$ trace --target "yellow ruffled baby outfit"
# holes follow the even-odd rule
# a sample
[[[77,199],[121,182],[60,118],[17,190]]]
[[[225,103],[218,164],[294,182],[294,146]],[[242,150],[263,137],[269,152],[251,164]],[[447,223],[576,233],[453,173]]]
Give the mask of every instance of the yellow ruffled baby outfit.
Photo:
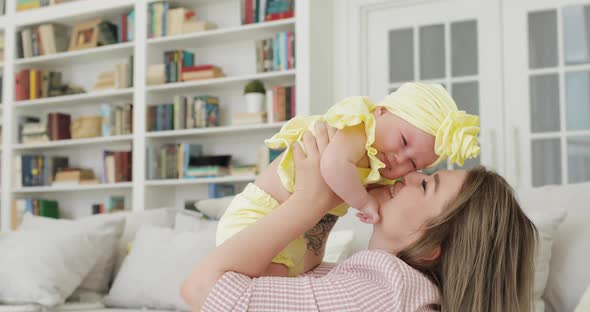
[[[286,123],[277,134],[264,142],[270,149],[285,149],[277,171],[283,186],[290,192],[294,192],[295,180],[295,170],[291,145],[298,141],[302,145],[303,132],[310,130],[313,134],[316,122],[324,122],[337,129],[363,124],[367,140],[365,146],[369,162],[370,168],[357,168],[362,185],[375,184],[391,184],[395,181],[384,179],[378,171],[386,165],[375,156],[379,152],[371,146],[375,140],[375,119],[372,111],[381,106],[413,125],[435,137],[435,151],[439,158],[432,166],[449,157],[452,162],[462,165],[465,159],[476,157],[479,153],[477,138],[479,130],[479,117],[459,111],[453,99],[442,86],[417,83],[406,83],[379,103],[374,105],[367,97],[356,96],[345,99],[335,104],[324,115],[304,116],[297,116]],[[217,245],[221,244],[225,240],[269,213],[280,205],[272,197],[254,184],[249,184],[243,192],[236,196],[220,221],[217,231]],[[299,275],[303,268],[303,257],[305,253],[306,243],[303,237],[299,237],[285,248],[272,262],[286,265],[289,269],[289,276]],[[329,212],[334,215],[341,216],[347,213],[348,205],[342,204]]]

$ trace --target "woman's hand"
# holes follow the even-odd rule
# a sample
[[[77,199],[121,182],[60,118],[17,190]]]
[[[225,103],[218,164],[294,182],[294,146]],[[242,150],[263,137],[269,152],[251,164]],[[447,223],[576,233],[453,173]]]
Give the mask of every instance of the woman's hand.
[[[304,133],[303,138],[303,143],[306,153],[299,144],[293,144],[293,154],[295,166],[295,190],[292,196],[298,197],[299,196],[306,199],[313,199],[317,203],[316,207],[325,207],[329,208],[326,212],[343,202],[331,189],[326,183],[320,172],[320,164],[321,154],[329,143],[330,138],[335,132],[333,128],[326,127],[325,123],[318,123],[315,128],[316,132],[316,138],[309,132]],[[312,207],[301,207],[304,208],[314,208]]]

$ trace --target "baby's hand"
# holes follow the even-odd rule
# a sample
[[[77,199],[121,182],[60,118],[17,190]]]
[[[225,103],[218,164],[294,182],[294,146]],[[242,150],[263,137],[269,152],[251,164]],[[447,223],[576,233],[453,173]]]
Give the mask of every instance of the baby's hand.
[[[359,211],[356,215],[362,222],[370,224],[374,224],[378,222],[380,218],[378,213],[379,209],[379,203],[375,197],[369,195],[369,199],[365,205],[359,209]]]

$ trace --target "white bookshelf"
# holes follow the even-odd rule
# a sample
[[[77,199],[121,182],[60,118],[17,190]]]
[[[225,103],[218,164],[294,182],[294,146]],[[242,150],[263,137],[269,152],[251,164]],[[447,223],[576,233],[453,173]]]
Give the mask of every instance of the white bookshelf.
[[[68,147],[75,147],[87,145],[102,145],[112,143],[124,142],[126,141],[131,142],[133,139],[133,135],[115,135],[113,136],[92,138],[78,139],[62,140],[46,142],[38,143],[27,143],[15,144],[13,147],[14,150],[22,150],[45,149],[50,149]]]
[[[146,138],[180,138],[188,136],[204,136],[218,134],[232,134],[262,130],[272,129],[278,131],[284,124],[284,122],[278,122],[276,123],[271,123],[255,125],[231,126],[225,126],[205,128],[201,128],[177,130],[150,132],[146,134]]]
[[[160,91],[164,92],[165,91],[171,92],[186,89],[193,89],[207,87],[212,89],[215,88],[219,89],[222,88],[233,88],[242,86],[251,80],[257,79],[265,83],[277,82],[279,80],[292,80],[296,74],[296,70],[285,70],[285,71],[250,74],[252,75],[231,76],[211,79],[186,82],[180,82],[161,84],[163,85],[148,86],[147,91],[155,92]]]
[[[85,93],[55,97],[44,98],[31,100],[19,101],[11,101],[14,105],[14,109],[17,110],[28,108],[38,109],[40,107],[53,107],[61,105],[78,105],[93,104],[116,99],[131,99],[133,95],[133,88],[128,88],[124,89],[117,89],[101,91],[96,91]]]
[[[14,64],[24,67],[33,66],[42,66],[50,68],[83,64],[91,62],[98,58],[128,55],[133,51],[134,46],[134,42],[124,42],[126,43],[121,43],[103,46],[87,50],[65,52],[28,58],[20,58],[15,60]]]
[[[148,39],[148,44],[154,46],[163,45],[174,48],[181,48],[190,41],[196,41],[199,45],[218,44],[229,41],[259,38],[269,33],[273,33],[292,30],[296,21],[295,17],[281,20],[266,22],[240,26],[230,27],[203,32],[174,36]]]
[[[1,110],[3,118],[0,205],[0,230],[10,231],[11,209],[14,198],[42,197],[58,200],[65,217],[77,217],[89,214],[92,202],[103,202],[111,195],[125,196],[127,208],[136,211],[164,206],[180,208],[185,200],[193,200],[206,197],[209,183],[234,183],[238,190],[255,180],[256,176],[229,176],[213,178],[148,180],[146,176],[146,148],[154,144],[186,142],[203,144],[205,155],[232,154],[232,164],[256,164],[256,151],[263,141],[277,131],[285,123],[274,123],[255,125],[231,125],[230,113],[239,112],[244,106],[242,92],[244,84],[253,79],[261,80],[267,88],[277,85],[296,84],[297,114],[304,115],[322,113],[327,103],[332,103],[332,59],[318,58],[327,49],[331,51],[332,1],[296,0],[296,14],[294,18],[241,26],[239,9],[240,0],[172,0],[178,5],[195,9],[199,18],[218,24],[218,29],[198,33],[159,38],[147,38],[147,9],[152,0],[81,0],[25,12],[15,12],[16,0],[6,0],[6,15],[0,18],[0,30],[5,33],[5,53],[4,66],[0,66],[4,79]],[[21,29],[49,22],[71,25],[98,17],[110,19],[131,9],[135,10],[134,41],[89,49],[28,58],[19,58],[16,54],[16,37]],[[133,182],[64,186],[14,187],[14,156],[32,153],[69,156],[71,165],[93,168],[100,182],[102,172],[100,168],[103,149],[133,149]],[[101,103],[134,102],[133,134],[107,137],[65,140],[31,144],[17,143],[17,116],[41,115],[54,111],[69,113],[74,117],[87,114],[98,115]],[[91,91],[93,81],[105,67],[123,62],[130,55],[134,56],[134,79],[132,88],[97,91],[72,95],[15,102],[14,85],[15,73],[24,68],[57,69],[64,72],[64,81],[80,85]],[[220,127],[153,132],[146,131],[147,106],[172,102],[172,96],[177,95],[211,94],[219,97],[223,110]],[[195,53],[195,63],[212,63],[222,67],[226,76],[216,79],[155,85],[146,85],[147,64],[161,63],[164,51],[184,49]],[[281,31],[296,31],[296,69],[256,74],[255,66],[254,41],[272,36]]]
[[[256,176],[227,176],[223,177],[208,178],[186,179],[172,179],[150,180],[146,181],[145,186],[166,186],[189,185],[207,184],[214,183],[231,183],[250,182],[255,180]]]
[[[15,188],[11,191],[14,193],[25,194],[53,193],[62,192],[96,191],[105,191],[115,189],[121,189],[123,188],[128,189],[132,188],[132,182],[121,182],[119,183],[93,184],[86,184],[62,186],[49,186],[29,187],[25,187]]]

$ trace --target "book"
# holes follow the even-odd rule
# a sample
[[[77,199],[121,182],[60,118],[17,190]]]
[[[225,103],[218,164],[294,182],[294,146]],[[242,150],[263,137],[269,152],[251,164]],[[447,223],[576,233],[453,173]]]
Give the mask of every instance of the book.
[[[166,74],[165,76],[166,69],[166,65],[164,64],[157,64],[153,65],[149,65],[148,67],[147,74],[147,84],[150,85],[155,85],[162,84],[166,83]]]
[[[179,35],[183,33],[183,27],[185,23],[190,22],[190,19],[195,16],[194,11],[184,8],[174,8],[168,10],[167,21],[167,36]]]
[[[49,113],[47,119],[48,123],[47,128],[48,128],[49,136],[51,140],[64,140],[71,139],[71,131],[70,133],[71,125],[71,117],[69,114],[59,113],[53,112],[55,113]]]
[[[125,210],[125,197],[121,196],[110,196],[108,200],[105,208],[104,208],[106,212],[110,212],[121,211]]]
[[[182,23],[182,34],[186,34],[204,31],[209,30],[213,30],[217,28],[217,25],[213,23],[205,21],[191,21],[187,22]]]
[[[58,219],[60,215],[59,213],[59,209],[58,202],[54,200],[39,199],[38,201],[39,209],[39,215],[45,217],[53,218]]]
[[[195,71],[191,71],[183,72],[182,75],[182,80],[185,81],[189,81],[215,78],[224,77],[224,75],[221,69],[219,68],[214,68],[210,69]]]
[[[56,173],[55,178],[52,185],[64,185],[72,183],[76,184],[80,184],[83,180],[94,180],[94,173],[91,169],[75,168],[62,168]]]
[[[186,171],[185,177],[189,178],[208,177],[215,177],[224,176],[229,174],[229,168],[222,166],[213,165],[209,166],[203,166],[189,167]]]
[[[67,50],[68,40],[67,35],[67,31],[65,26],[57,24],[43,24],[38,27],[38,32],[40,36],[41,40],[41,45],[44,55],[57,53],[62,52]]]
[[[266,122],[267,114],[266,112],[254,112],[252,113],[244,112],[242,113],[237,113],[233,115],[232,122],[233,125],[245,125],[258,124],[262,124]]]
[[[230,167],[230,175],[235,176],[254,176],[258,173],[257,165],[249,165],[235,166],[235,165]]]
[[[208,197],[211,198],[219,198],[228,196],[235,195],[235,186],[231,184],[230,184],[213,183],[208,185]]]

